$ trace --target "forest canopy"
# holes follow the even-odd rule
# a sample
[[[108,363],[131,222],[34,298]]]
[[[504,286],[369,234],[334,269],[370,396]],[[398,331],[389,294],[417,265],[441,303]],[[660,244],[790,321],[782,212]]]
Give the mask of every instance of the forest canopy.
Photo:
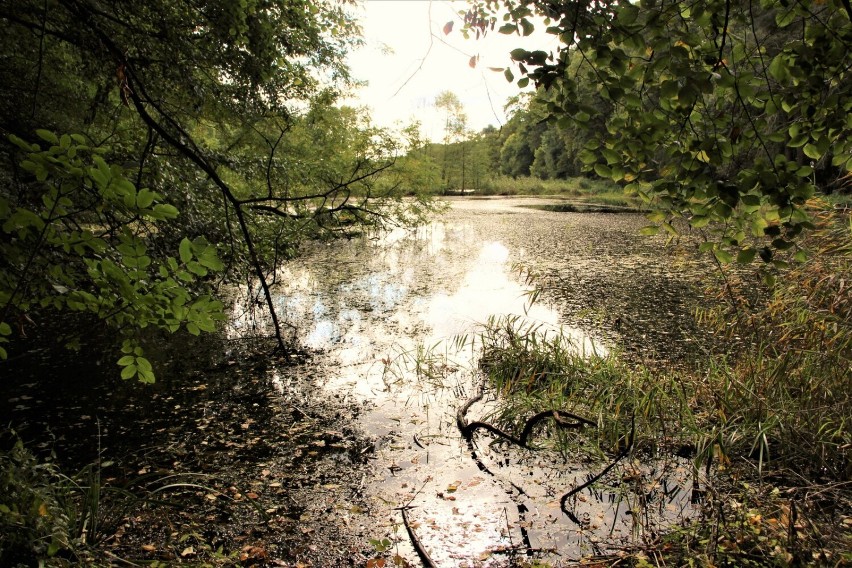
[[[14,342],[63,314],[90,314],[97,325],[109,324],[123,336],[122,376],[151,381],[155,376],[140,344],[140,329],[211,331],[224,314],[215,289],[224,280],[242,279],[268,305],[279,344],[286,347],[272,304],[269,286],[272,266],[294,255],[303,240],[347,232],[363,224],[402,222],[417,214],[420,202],[399,205],[399,184],[381,176],[393,162],[399,145],[388,133],[371,126],[364,112],[339,106],[338,99],[352,85],[343,57],[361,39],[347,2],[291,0],[113,2],[94,0],[0,2],[3,29],[0,64],[0,317],[0,356],[6,358]],[[61,341],[73,346],[79,333],[59,334]]]

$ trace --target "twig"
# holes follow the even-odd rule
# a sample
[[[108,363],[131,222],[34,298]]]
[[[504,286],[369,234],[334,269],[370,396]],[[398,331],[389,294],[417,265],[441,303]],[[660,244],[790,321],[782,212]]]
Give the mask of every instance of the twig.
[[[409,536],[410,540],[422,563],[425,568],[437,568],[437,566],[423,547],[419,539],[410,525],[407,515],[407,511],[410,507],[406,506],[400,508],[401,513],[404,525]]]

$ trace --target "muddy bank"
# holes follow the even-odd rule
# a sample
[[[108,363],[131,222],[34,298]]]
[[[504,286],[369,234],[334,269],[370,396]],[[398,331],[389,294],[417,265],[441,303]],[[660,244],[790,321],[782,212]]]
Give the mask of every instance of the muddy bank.
[[[367,541],[373,534],[362,490],[366,464],[374,444],[352,425],[360,410],[356,405],[311,396],[316,369],[307,353],[288,363],[274,354],[271,342],[179,339],[159,354],[152,344],[153,359],[161,363],[160,381],[152,387],[119,380],[109,356],[84,345],[84,363],[67,368],[52,358],[26,359],[7,367],[0,407],[5,424],[43,459],[54,459],[69,475],[90,464],[98,464],[99,480],[106,487],[127,489],[134,497],[102,490],[101,525],[89,538],[101,540],[98,556],[74,559],[74,563],[150,562],[261,565],[362,565],[374,551]]]

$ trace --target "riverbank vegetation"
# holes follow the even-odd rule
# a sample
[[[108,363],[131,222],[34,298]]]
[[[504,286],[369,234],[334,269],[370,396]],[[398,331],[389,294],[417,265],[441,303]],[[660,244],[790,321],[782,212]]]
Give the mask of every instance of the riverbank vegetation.
[[[793,565],[844,565],[852,561],[852,497],[847,486],[852,470],[852,306],[848,286],[852,273],[852,219],[827,207],[815,213],[816,229],[805,241],[812,259],[785,269],[769,287],[757,272],[721,268],[714,287],[708,287],[697,318],[724,340],[721,351],[710,352],[697,348],[691,364],[674,369],[617,352],[605,354],[584,352],[566,336],[546,332],[515,317],[491,320],[474,340],[481,345],[480,368],[499,402],[487,420],[509,432],[520,432],[527,417],[549,408],[593,419],[598,426],[577,437],[551,426],[548,439],[552,450],[575,456],[579,453],[604,465],[630,455],[642,462],[661,455],[688,457],[694,469],[694,493],[704,504],[699,519],[671,533],[636,544],[634,561],[667,564],[784,566]],[[618,484],[633,467],[626,464],[601,483]],[[546,297],[547,289],[539,289],[534,297]]]

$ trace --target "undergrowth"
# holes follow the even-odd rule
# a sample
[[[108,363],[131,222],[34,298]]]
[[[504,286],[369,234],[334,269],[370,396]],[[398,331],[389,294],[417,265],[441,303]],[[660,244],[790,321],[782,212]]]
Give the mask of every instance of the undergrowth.
[[[110,462],[93,462],[72,475],[65,474],[53,461],[39,459],[11,432],[3,436],[12,442],[10,448],[0,451],[0,566],[6,567],[94,565],[112,564],[106,543],[120,532],[130,516],[144,509],[160,506],[172,506],[164,498],[167,493],[183,492],[216,491],[199,483],[197,474],[171,474],[147,473],[136,476],[120,485],[102,480],[101,469],[110,466]],[[210,551],[210,558],[221,556],[221,551]]]

